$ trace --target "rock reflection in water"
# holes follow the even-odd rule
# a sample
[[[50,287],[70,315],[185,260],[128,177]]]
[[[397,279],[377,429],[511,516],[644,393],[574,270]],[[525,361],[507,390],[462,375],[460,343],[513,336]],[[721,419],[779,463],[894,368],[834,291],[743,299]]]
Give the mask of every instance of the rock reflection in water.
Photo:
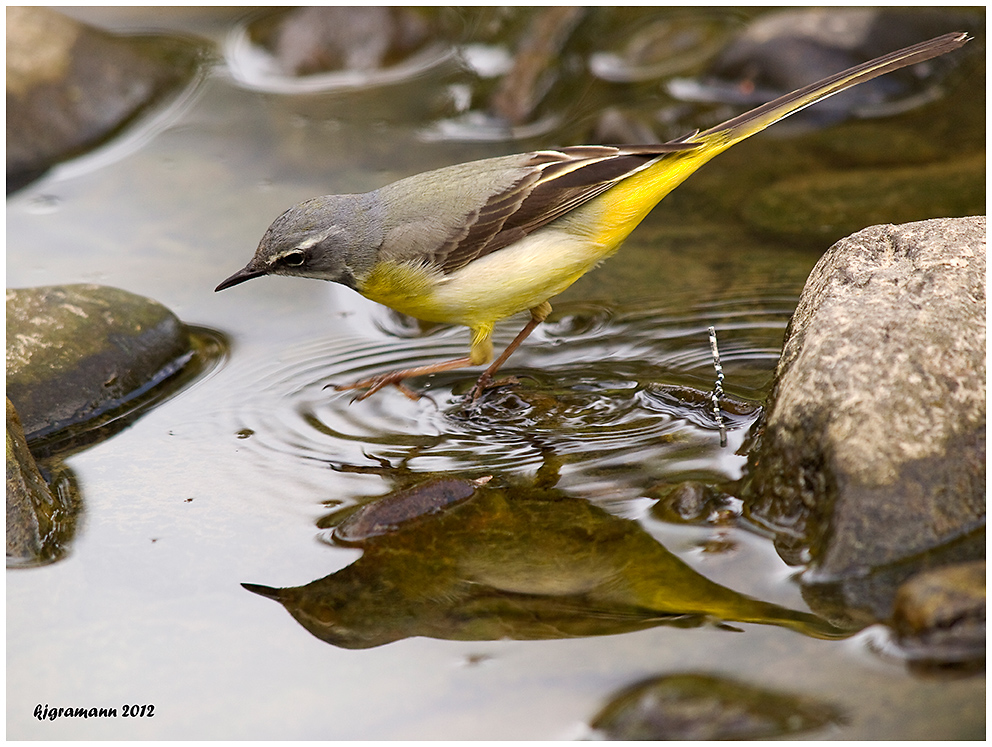
[[[766,690],[747,683],[700,673],[689,672],[665,675],[635,684],[616,695],[592,721],[592,728],[609,740],[700,740],[767,739],[813,731],[843,721],[840,712],[829,704],[810,698]]]

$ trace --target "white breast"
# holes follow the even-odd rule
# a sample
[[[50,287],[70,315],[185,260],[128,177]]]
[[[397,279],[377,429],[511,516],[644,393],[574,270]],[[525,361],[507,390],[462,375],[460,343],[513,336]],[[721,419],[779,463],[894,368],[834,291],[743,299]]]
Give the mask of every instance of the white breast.
[[[463,325],[474,326],[481,323],[489,323],[534,307],[560,293],[610,254],[602,245],[557,230],[544,228],[510,246],[487,255],[445,277],[432,294],[430,304],[445,313],[447,320],[458,318]]]

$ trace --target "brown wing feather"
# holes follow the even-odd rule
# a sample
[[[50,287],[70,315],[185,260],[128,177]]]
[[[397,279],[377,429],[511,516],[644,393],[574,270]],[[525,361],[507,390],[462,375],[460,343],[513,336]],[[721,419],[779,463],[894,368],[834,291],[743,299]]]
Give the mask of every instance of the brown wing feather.
[[[514,214],[518,212],[534,184],[542,177],[540,171],[533,170],[505,191],[493,195],[482,207],[467,218],[464,230],[457,235],[452,237],[435,253],[443,272],[448,274],[466,265],[486,252],[485,248],[490,246],[499,234],[515,233],[512,225],[507,225]],[[526,234],[520,233],[518,238]]]
[[[700,144],[675,141],[671,143],[646,146],[615,147],[603,146],[575,146],[553,151],[535,151],[525,165],[531,170],[507,189],[494,195],[479,209],[467,217],[464,228],[442,245],[435,255],[436,261],[445,274],[450,274],[478,258],[507,247],[532,232],[604,193],[622,179],[645,167],[664,154],[697,148]]]

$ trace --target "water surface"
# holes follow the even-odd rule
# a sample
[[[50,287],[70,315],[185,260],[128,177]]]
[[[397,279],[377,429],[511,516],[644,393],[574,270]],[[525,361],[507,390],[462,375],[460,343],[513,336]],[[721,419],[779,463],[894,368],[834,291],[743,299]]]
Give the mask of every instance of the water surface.
[[[785,328],[807,274],[830,241],[786,240],[747,230],[727,190],[833,165],[821,132],[797,139],[756,138],[718,159],[655,210],[615,257],[554,301],[555,312],[506,366],[520,385],[493,393],[474,410],[463,402],[473,372],[455,372],[414,383],[429,396],[413,402],[391,388],[362,403],[323,387],[379,371],[463,355],[469,338],[463,328],[420,328],[337,285],[267,277],[215,295],[214,286],[246,262],[270,221],[292,203],[322,193],[363,191],[423,169],[560,142],[564,129],[516,141],[443,136],[453,125],[437,116],[438,94],[465,82],[457,58],[441,54],[403,78],[319,92],[252,89],[233,75],[221,56],[238,19],[235,11],[91,13],[116,28],[158,25],[194,32],[217,43],[218,62],[192,92],[115,143],[63,166],[7,201],[7,285],[92,282],[116,286],[162,301],[187,322],[227,334],[232,348],[219,366],[115,436],[66,460],[85,504],[68,556],[51,566],[7,572],[7,736],[14,738],[122,738],[545,739],[578,737],[611,695],[644,678],[680,672],[719,675],[826,702],[845,718],[814,736],[850,739],[975,737],[984,727],[984,680],[914,677],[900,661],[872,652],[872,630],[848,638],[817,626],[793,576],[766,538],[728,516],[694,524],[665,522],[650,510],[661,490],[688,478],[716,486],[739,478],[745,459],[737,452],[769,386]],[[464,501],[410,521],[393,544],[377,539],[357,548],[335,541],[333,528],[359,508],[437,478],[488,481]],[[704,410],[670,392],[709,392],[715,380],[706,329],[717,328],[729,396],[746,406],[727,413],[728,445]],[[33,709],[44,706],[154,705],[154,717],[39,721]],[[320,593],[340,606],[281,605],[242,586],[294,589],[323,581]],[[419,604],[399,627],[400,602],[379,607],[388,587]],[[900,130],[930,136],[927,122],[911,114],[893,119]],[[524,319],[501,323],[496,346],[510,341]],[[354,614],[342,623],[340,588],[346,586]],[[667,589],[665,579],[697,579]],[[717,26],[743,22],[732,13]]]

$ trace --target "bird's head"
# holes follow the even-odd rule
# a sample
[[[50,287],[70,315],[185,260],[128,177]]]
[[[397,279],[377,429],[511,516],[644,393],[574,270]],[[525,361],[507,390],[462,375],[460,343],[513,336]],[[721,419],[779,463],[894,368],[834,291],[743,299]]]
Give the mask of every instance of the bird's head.
[[[374,209],[374,193],[358,195],[332,195],[319,197],[300,203],[283,213],[267,229],[253,257],[246,266],[219,284],[216,292],[262,275],[280,275],[313,278],[337,282],[355,289],[357,275],[363,274],[374,260],[375,253],[381,241]]]

